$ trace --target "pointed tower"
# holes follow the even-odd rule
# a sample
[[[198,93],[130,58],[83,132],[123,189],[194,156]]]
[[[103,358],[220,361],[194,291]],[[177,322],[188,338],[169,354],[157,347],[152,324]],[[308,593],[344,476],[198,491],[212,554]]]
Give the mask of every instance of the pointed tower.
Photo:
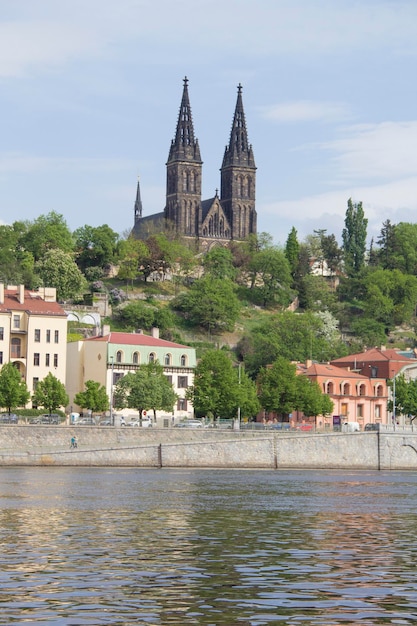
[[[172,141],[166,166],[167,170],[165,218],[173,224],[176,231],[186,236],[198,236],[198,219],[201,202],[202,176],[202,164],[198,142],[194,135],[194,130],[188,92],[188,80],[185,76],[182,97],[176,130],[175,139]]]
[[[134,206],[134,225],[136,225],[142,217],[142,204],[140,190],[140,185],[139,178],[137,184],[137,189],[136,198]]]
[[[246,124],[242,98],[242,87],[239,83],[236,105],[229,143],[225,150],[221,171],[221,203],[231,227],[231,239],[242,239],[257,231],[257,217],[255,207],[256,169],[252,147],[248,142]]]

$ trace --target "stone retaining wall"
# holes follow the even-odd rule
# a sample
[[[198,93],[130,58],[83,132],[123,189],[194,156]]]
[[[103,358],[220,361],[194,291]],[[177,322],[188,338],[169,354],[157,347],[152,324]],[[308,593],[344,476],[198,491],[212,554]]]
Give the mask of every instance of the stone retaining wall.
[[[0,426],[0,465],[51,465],[221,468],[316,469],[366,469],[417,470],[417,434],[388,432],[314,434],[310,433],[278,433],[270,431],[260,432],[172,429],[112,428],[53,426]],[[69,447],[72,434],[77,434],[79,447],[73,451]]]

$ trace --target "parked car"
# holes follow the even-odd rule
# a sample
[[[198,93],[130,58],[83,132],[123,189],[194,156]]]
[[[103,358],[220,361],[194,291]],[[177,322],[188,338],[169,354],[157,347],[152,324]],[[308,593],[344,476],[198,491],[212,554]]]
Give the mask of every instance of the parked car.
[[[95,426],[96,424],[94,418],[90,417],[82,417],[84,418],[80,418],[76,423],[76,425],[86,425]]]
[[[135,418],[128,423],[127,425],[131,427],[140,427],[144,428],[153,426],[153,422],[151,418],[149,417],[143,417],[141,421],[139,418]]]
[[[100,420],[99,423],[100,426],[111,426],[112,424],[112,422],[110,418],[104,418]]]
[[[174,427],[185,428],[201,428],[203,427],[203,423],[199,420],[195,419],[189,419],[180,422],[174,425]]]
[[[364,429],[366,431],[379,431],[380,429],[380,424],[378,423],[366,423]]]
[[[2,413],[0,416],[0,423],[5,424],[17,424],[18,422],[18,417],[16,414],[12,413]]]

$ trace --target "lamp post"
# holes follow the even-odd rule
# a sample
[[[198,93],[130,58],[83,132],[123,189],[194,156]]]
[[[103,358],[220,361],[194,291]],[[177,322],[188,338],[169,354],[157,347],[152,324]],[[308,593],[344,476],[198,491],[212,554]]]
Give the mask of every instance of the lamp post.
[[[111,363],[111,371],[110,392],[110,423],[113,427],[113,389],[114,369],[114,357],[112,356],[110,357]]]

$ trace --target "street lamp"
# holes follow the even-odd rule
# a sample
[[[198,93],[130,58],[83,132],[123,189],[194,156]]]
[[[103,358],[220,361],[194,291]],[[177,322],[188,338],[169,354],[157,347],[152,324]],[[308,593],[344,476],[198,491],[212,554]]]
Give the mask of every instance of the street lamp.
[[[110,392],[110,424],[113,425],[113,389],[114,369],[114,357],[112,356],[110,357],[111,363],[111,371]]]

